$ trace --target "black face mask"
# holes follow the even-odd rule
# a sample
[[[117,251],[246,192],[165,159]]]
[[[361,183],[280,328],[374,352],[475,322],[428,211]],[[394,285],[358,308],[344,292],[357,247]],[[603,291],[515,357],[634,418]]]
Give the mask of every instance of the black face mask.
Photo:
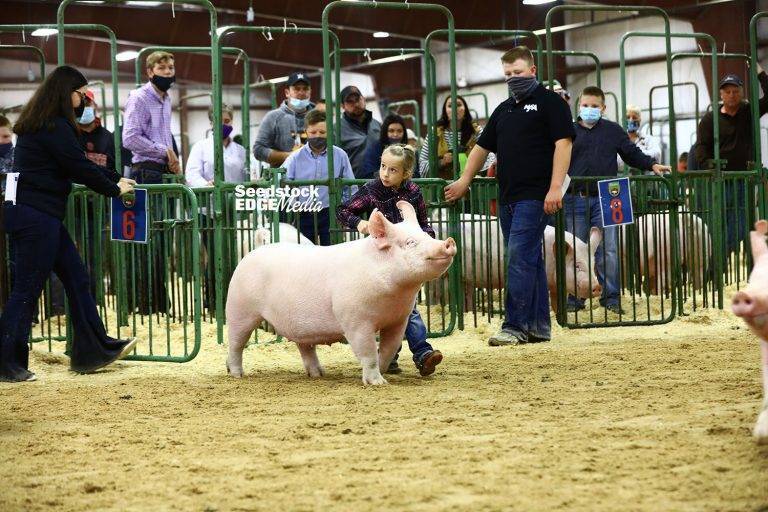
[[[512,76],[505,81],[507,82],[510,96],[514,97],[515,101],[519,103],[528,97],[538,85],[538,81],[536,77]]]
[[[154,75],[150,80],[157,88],[163,92],[167,92],[175,81],[175,76],[169,77],[165,77],[157,75]]]
[[[85,107],[85,102],[81,97],[80,105],[77,107],[73,107],[75,118],[78,119],[83,115]]]
[[[402,143],[402,142],[401,138],[388,138],[388,142],[390,145],[393,144],[398,144]]]
[[[9,142],[10,143],[0,144],[0,158],[2,158],[6,157],[13,147],[13,143]]]
[[[313,151],[320,152],[326,150],[327,146],[327,139],[324,137],[311,137],[306,140],[308,144]]]

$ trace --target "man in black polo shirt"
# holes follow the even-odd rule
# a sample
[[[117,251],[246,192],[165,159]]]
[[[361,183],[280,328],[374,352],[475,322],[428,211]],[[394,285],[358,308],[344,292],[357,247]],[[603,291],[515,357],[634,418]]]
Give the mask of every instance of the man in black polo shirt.
[[[497,153],[497,179],[499,184],[500,212],[499,218],[507,249],[508,269],[505,302],[505,319],[500,332],[489,339],[489,345],[496,346],[550,340],[550,309],[542,247],[543,234],[548,218],[562,207],[561,189],[569,165],[572,143],[575,134],[568,106],[557,93],[547,89],[537,81],[533,55],[527,47],[519,46],[501,56],[511,96],[495,109],[470,156],[460,179],[445,188],[447,201],[457,200],[465,194],[474,176],[481,168],[489,152]]]

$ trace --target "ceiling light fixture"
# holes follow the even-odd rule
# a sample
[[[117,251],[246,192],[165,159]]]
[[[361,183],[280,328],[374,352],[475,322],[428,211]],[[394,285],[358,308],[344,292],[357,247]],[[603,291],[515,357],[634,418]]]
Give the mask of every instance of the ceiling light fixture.
[[[385,38],[389,37],[390,34],[388,32],[382,31],[378,31],[373,33],[373,37],[376,38]]]
[[[155,7],[160,6],[162,2],[157,1],[135,0],[130,0],[126,2],[126,5],[138,6],[151,7]]]
[[[122,62],[136,59],[139,53],[133,50],[127,50],[116,54],[115,59],[120,62]]]
[[[33,36],[42,37],[46,37],[57,34],[58,30],[54,28],[40,28],[35,30],[30,34]]]
[[[527,5],[542,5],[555,2],[557,0],[523,0],[522,4]]]

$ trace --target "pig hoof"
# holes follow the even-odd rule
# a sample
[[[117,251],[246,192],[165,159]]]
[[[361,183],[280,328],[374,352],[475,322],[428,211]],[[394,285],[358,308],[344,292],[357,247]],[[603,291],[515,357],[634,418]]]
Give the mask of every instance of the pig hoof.
[[[319,378],[325,376],[325,372],[321,365],[316,367],[306,368],[307,374],[310,378]]]
[[[363,378],[363,385],[374,385],[376,386],[389,384],[388,383],[385,378],[377,371],[376,374],[364,375]]]
[[[242,378],[243,376],[243,371],[241,367],[237,368],[231,367],[229,361],[227,361],[226,364],[227,371],[230,376],[237,378]]]
[[[764,409],[759,416],[756,424],[753,431],[753,434],[758,444],[768,444],[768,409]]]

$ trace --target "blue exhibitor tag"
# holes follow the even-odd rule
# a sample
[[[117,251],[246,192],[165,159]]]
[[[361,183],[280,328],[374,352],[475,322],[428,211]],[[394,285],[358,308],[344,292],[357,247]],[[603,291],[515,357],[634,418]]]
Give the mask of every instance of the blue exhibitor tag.
[[[134,189],[134,193],[125,195],[121,197],[113,197],[111,201],[111,240],[115,241],[141,243],[148,243],[148,214],[147,193],[147,189]]]
[[[629,177],[620,178],[598,181],[598,187],[603,225],[605,227],[621,225],[634,223],[633,209],[632,204]]]

